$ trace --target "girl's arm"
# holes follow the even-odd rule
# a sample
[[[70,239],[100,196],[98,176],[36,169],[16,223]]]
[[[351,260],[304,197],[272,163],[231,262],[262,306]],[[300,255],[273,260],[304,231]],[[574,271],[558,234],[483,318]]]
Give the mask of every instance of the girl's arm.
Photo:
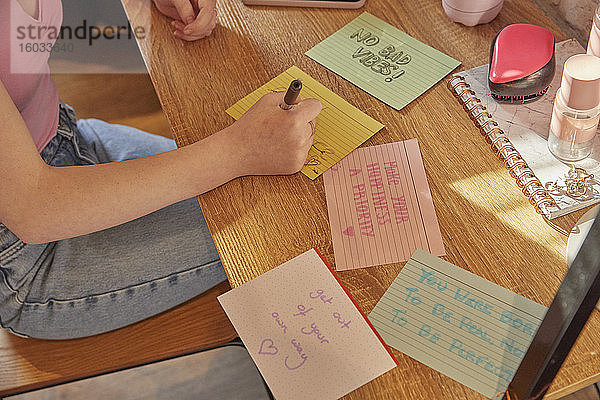
[[[30,243],[43,243],[81,235],[112,227],[134,219],[176,202],[208,191],[236,177],[252,174],[292,174],[302,167],[312,142],[312,130],[309,122],[315,119],[322,107],[317,100],[304,100],[293,110],[285,111],[278,108],[284,94],[276,93],[267,95],[234,124],[190,146],[149,157],[114,163],[90,166],[50,167],[41,159],[26,126],[5,88],[0,81],[0,115],[4,115],[4,122],[0,127],[0,220],[23,241]]]

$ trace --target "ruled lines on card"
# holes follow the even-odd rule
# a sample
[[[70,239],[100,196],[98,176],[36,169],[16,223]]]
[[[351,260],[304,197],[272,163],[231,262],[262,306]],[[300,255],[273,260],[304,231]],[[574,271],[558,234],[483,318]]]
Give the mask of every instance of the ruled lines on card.
[[[334,250],[336,270],[344,270],[386,264],[408,260],[417,247],[438,255],[445,254],[444,248],[417,140],[411,140],[357,149],[324,174],[324,183]]]
[[[547,308],[418,249],[408,262],[370,314],[369,318],[387,344],[394,348],[490,398],[506,389],[532,340]]]
[[[301,93],[301,99],[316,98],[322,102],[323,108],[316,120],[314,142],[308,154],[307,160],[302,172],[311,179],[315,179],[337,162],[363,143],[381,129],[383,125],[359,110],[341,98],[298,68],[293,66],[242,99],[229,108],[226,112],[237,120],[265,94],[276,91],[285,91],[292,80],[299,78],[303,80],[303,87]]]
[[[365,12],[311,49],[306,52],[307,56],[394,108],[400,110],[427,90],[458,66],[460,62],[419,41],[367,12]]]

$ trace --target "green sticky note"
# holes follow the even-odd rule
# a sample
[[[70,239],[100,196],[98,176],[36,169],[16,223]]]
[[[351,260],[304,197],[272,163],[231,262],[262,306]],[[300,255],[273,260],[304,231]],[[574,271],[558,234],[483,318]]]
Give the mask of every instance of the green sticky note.
[[[460,62],[421,42],[387,23],[368,13],[364,13],[308,51],[306,55],[397,110],[401,109],[426,91],[457,67]]]
[[[417,250],[371,312],[369,319],[386,343],[392,347],[490,398],[506,390],[545,315],[547,308],[421,250]]]

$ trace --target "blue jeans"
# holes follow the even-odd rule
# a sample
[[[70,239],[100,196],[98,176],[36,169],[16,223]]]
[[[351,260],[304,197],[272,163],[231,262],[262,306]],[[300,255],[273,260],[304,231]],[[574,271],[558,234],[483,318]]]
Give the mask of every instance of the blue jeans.
[[[207,226],[196,199],[192,198],[172,205],[130,222],[92,234],[40,245],[25,244],[0,223],[0,325],[18,335],[47,339],[67,339],[93,335],[123,327],[169,309],[198,295],[225,280],[226,276]],[[110,124],[94,119],[76,121],[73,111],[67,106],[61,106],[59,127],[56,135],[40,153],[44,161],[53,166],[89,165],[143,157],[175,149],[175,143],[171,140],[124,126]]]

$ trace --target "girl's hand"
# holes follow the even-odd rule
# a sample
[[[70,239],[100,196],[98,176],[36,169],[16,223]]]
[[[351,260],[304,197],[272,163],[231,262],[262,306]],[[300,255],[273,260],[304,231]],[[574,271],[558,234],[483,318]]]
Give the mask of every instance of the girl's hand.
[[[194,41],[209,36],[212,32],[216,25],[216,0],[154,0],[159,11],[169,17],[174,19],[171,24],[174,30],[174,35],[179,38],[188,41]]]
[[[279,106],[283,101],[284,93],[271,93],[264,96],[237,121],[227,129],[230,143],[240,162],[240,175],[269,175],[292,174],[297,172],[303,167],[314,138],[314,121],[323,107],[318,99],[306,99],[300,102],[290,110],[283,110]]]

